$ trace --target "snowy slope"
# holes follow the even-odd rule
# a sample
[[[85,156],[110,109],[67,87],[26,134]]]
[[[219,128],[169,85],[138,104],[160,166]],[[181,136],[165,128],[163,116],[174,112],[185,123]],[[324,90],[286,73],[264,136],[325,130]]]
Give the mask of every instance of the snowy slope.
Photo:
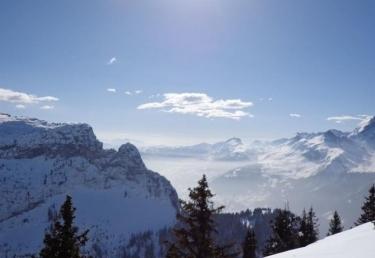
[[[50,215],[56,213],[66,194],[70,194],[77,209],[77,219],[81,227],[90,229],[90,243],[88,248],[102,254],[106,257],[119,257],[131,234],[151,230],[158,230],[174,223],[176,210],[178,205],[176,192],[167,180],[158,174],[147,169],[136,147],[128,143],[121,146],[118,151],[103,149],[101,144],[96,138],[91,127],[86,124],[64,124],[50,123],[36,119],[17,118],[2,114],[0,118],[0,183],[0,257],[37,252],[41,245],[44,231],[51,222]]]
[[[366,224],[362,225],[346,231],[326,238],[303,248],[293,250],[275,255],[267,256],[270,258],[371,258],[375,257],[375,231],[374,226],[371,222]]]
[[[310,177],[324,171],[336,170],[338,166],[341,167],[340,171],[345,172],[354,172],[356,168],[362,164],[366,164],[373,157],[373,153],[370,147],[364,145],[362,141],[358,141],[348,136],[350,134],[334,130],[330,130],[322,133],[298,133],[295,137],[269,145],[269,148],[258,157],[258,164],[261,165],[265,172],[272,174],[282,175],[294,179]]]

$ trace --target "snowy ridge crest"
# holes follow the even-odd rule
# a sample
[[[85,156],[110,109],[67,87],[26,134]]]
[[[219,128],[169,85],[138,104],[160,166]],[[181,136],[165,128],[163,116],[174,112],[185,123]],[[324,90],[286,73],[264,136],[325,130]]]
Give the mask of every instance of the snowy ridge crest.
[[[0,158],[31,158],[43,154],[51,156],[58,155],[74,156],[82,152],[86,154],[91,154],[100,152],[102,148],[102,143],[98,141],[90,125],[83,124],[49,123],[45,121],[31,118],[15,118],[8,116],[0,121]]]

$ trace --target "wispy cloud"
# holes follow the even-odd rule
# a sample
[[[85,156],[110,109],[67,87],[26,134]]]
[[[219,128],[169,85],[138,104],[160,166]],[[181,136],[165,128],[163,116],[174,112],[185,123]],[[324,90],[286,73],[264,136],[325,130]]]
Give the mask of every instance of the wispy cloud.
[[[49,110],[54,109],[54,106],[50,105],[44,105],[40,107],[41,109],[45,110]]]
[[[107,63],[107,65],[111,65],[115,63],[116,61],[117,63],[117,58],[116,57],[112,57]]]
[[[109,92],[116,93],[117,90],[114,88],[107,88],[108,93]]]
[[[22,92],[15,91],[8,89],[0,88],[0,101],[2,101],[12,103],[17,103],[16,108],[25,108],[27,104],[36,104],[48,102],[55,102],[59,100],[57,97],[50,96],[46,96],[40,97],[36,95]]]
[[[261,97],[258,99],[260,103],[261,102],[267,101],[272,102],[273,100],[273,98],[271,97],[266,98],[262,97]]]
[[[27,107],[25,105],[21,104],[17,104],[15,107],[18,109],[24,109]]]
[[[129,96],[136,95],[138,95],[142,93],[144,91],[140,90],[135,90],[133,91],[125,91],[124,93]]]
[[[227,118],[237,120],[239,120],[244,117],[251,117],[253,116],[249,113],[242,110],[254,105],[252,102],[245,102],[238,99],[230,99],[224,100],[222,99],[216,100],[204,93],[164,93],[164,100],[160,102],[152,102],[143,104],[137,107],[140,109],[158,109],[166,112],[175,113],[197,115],[195,116],[210,118]]]
[[[303,116],[301,114],[295,113],[290,113],[289,116],[293,118],[300,118]]]
[[[348,115],[341,115],[339,116],[335,116],[329,117],[325,120],[332,121],[337,123],[341,123],[347,121],[362,121],[367,120],[372,116],[366,115],[358,115],[354,116]]]

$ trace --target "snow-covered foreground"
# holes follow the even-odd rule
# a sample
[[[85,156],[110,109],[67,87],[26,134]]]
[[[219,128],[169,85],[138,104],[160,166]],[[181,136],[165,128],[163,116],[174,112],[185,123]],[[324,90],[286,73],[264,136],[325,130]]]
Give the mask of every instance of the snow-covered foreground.
[[[77,189],[69,193],[73,198],[73,203],[77,210],[77,224],[82,230],[89,229],[89,233],[90,243],[94,243],[99,248],[106,252],[109,257],[117,257],[119,251],[118,248],[121,243],[125,245],[132,233],[143,232],[150,230],[156,231],[162,228],[173,224],[175,217],[175,210],[170,204],[168,199],[163,200],[154,198],[132,197],[124,197],[124,187],[118,187],[116,188],[102,190],[83,188]],[[65,194],[54,196],[30,211],[11,218],[0,223],[0,257],[13,254],[30,254],[37,253],[41,248],[43,236],[46,229],[52,223],[48,217],[49,211],[57,212],[65,198]]]
[[[269,258],[375,258],[375,229],[373,223],[367,223],[346,231],[326,238],[308,246],[268,257]]]

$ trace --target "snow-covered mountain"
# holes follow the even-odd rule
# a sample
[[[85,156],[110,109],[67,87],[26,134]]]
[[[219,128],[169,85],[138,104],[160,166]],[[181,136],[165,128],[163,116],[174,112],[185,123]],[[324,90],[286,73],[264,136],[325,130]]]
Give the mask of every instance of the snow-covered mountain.
[[[188,162],[194,164],[194,159],[209,160],[221,167],[233,165],[227,173],[218,170],[212,172],[208,170],[205,162],[195,162],[199,165],[193,167],[197,178],[203,173],[208,173],[211,180],[211,186],[216,194],[217,200],[226,205],[227,210],[238,211],[248,208],[265,207],[284,207],[287,200],[293,211],[299,213],[305,207],[314,206],[321,220],[323,235],[327,228],[327,219],[334,209],[339,209],[346,221],[347,225],[351,225],[358,216],[358,211],[370,184],[375,183],[375,117],[365,121],[357,128],[351,132],[344,132],[332,129],[324,132],[312,133],[298,133],[294,137],[280,139],[272,141],[256,141],[246,146],[238,137],[215,144],[199,144],[194,146],[149,148],[142,150],[145,154],[150,165],[161,163],[157,170],[164,172],[172,168],[180,170],[173,162],[163,158],[161,162],[151,157],[175,157],[179,163],[184,162],[183,158],[189,157]],[[183,185],[175,180],[178,173],[180,181],[185,182],[193,176],[193,172],[184,166],[181,173],[177,171],[167,174],[177,186]],[[240,161],[244,163],[237,163],[232,161]]]
[[[163,146],[146,147],[141,149],[141,154],[149,156],[169,157],[188,158],[194,158],[211,160],[230,161],[235,161],[248,160],[252,158],[252,154],[243,143],[240,138],[231,138],[225,141],[212,144],[204,143],[188,146],[179,146],[175,147]]]
[[[51,215],[56,214],[67,193],[72,195],[74,204],[77,209],[77,222],[80,227],[89,230],[90,245],[87,247],[99,257],[121,257],[131,234],[152,230],[159,230],[174,223],[178,203],[176,191],[165,178],[147,169],[136,147],[129,143],[122,145],[118,151],[103,149],[102,143],[97,140],[91,127],[86,124],[78,124],[50,123],[36,119],[20,118],[0,113],[0,257],[13,257],[13,255],[30,254],[37,252],[41,245],[45,229],[51,224]]]
[[[373,258],[375,253],[375,234],[374,225],[371,223],[367,223],[351,229],[328,237],[305,247],[270,256],[267,257],[272,258],[310,258],[314,257],[319,258]]]
[[[331,130],[320,133],[300,133],[289,139],[284,139],[263,144],[256,161],[248,165],[233,170],[215,179],[211,184],[219,200],[234,210],[238,210],[248,207],[266,206],[271,207],[283,207],[287,201],[293,211],[299,212],[305,207],[314,206],[321,220],[323,235],[327,225],[327,219],[334,209],[338,209],[345,219],[347,226],[351,226],[358,215],[363,198],[372,183],[375,183],[375,147],[374,143],[375,127],[375,119],[371,118],[352,132],[347,133],[336,130]]]
[[[364,122],[352,132],[344,132],[334,129],[318,133],[298,133],[295,137],[289,138],[285,138],[272,141],[254,141],[248,145],[244,144],[240,138],[231,138],[225,141],[210,144],[204,143],[188,146],[160,146],[144,147],[140,150],[143,155],[158,157],[193,158],[222,161],[255,161],[262,164],[268,170],[273,170],[279,173],[283,171],[294,177],[307,177],[317,173],[321,170],[338,162],[342,162],[345,167],[349,167],[354,171],[364,169],[368,169],[373,170],[375,164],[373,159],[375,146],[375,117]],[[354,167],[358,164],[358,168]]]
[[[253,146],[256,150],[251,153],[257,153],[256,165],[260,166],[263,174],[281,176],[296,179],[310,177],[322,173],[327,173],[332,174],[339,173],[370,173],[375,172],[375,117],[374,117],[350,133],[337,130],[329,130],[325,132],[317,133],[299,133],[295,136],[289,139],[282,139]]]

